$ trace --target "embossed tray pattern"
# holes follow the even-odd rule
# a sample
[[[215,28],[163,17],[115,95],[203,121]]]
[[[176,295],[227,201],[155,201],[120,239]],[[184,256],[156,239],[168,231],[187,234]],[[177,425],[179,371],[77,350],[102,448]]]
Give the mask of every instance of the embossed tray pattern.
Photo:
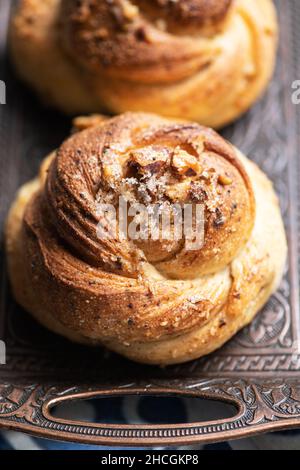
[[[277,0],[277,6],[280,11],[281,35],[278,64],[274,79],[265,97],[236,124],[225,129],[222,133],[259,164],[272,179],[279,195],[289,242],[289,258],[284,279],[279,290],[256,319],[223,348],[210,356],[188,364],[162,369],[137,365],[101,349],[95,350],[71,344],[39,327],[14,301],[11,295],[7,278],[3,243],[0,256],[0,339],[5,341],[7,349],[7,364],[0,366],[0,427],[24,431],[44,437],[110,445],[153,445],[209,442],[241,437],[257,433],[300,426],[300,320],[299,297],[300,201],[299,195],[300,108],[293,104],[291,98],[293,81],[300,78],[300,61],[297,53],[300,47],[300,4],[298,0]],[[18,186],[34,175],[43,156],[58,145],[69,132],[70,121],[53,111],[43,108],[32,94],[16,80],[6,55],[6,33],[11,1],[2,0],[0,7],[0,79],[5,80],[7,88],[7,105],[0,105],[0,223],[2,227],[10,203]],[[233,418],[206,423],[184,423],[177,425],[116,425],[73,422],[55,418],[51,414],[51,408],[64,400],[130,394],[173,395],[197,396],[229,402],[237,407],[237,414]]]

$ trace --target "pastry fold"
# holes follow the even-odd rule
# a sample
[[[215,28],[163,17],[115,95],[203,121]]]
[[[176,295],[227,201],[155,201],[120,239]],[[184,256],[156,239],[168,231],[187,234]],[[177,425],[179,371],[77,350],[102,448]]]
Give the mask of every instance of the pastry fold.
[[[89,0],[21,0],[12,21],[10,39],[13,60],[21,77],[31,84],[47,102],[70,114],[106,111],[114,113],[129,111],[153,112],[166,116],[194,120],[210,127],[218,128],[232,121],[248,109],[261,94],[270,80],[274,68],[277,40],[277,22],[275,9],[272,0],[152,0],[113,0],[109,1]]]
[[[81,131],[74,134],[63,143],[60,148],[45,160],[38,177],[21,188],[11,209],[7,221],[6,240],[10,278],[16,300],[41,323],[52,330],[75,341],[106,347],[136,361],[162,365],[185,362],[205,355],[220,347],[241,328],[249,323],[279,285],[286,260],[286,240],[278,202],[270,182],[260,169],[214,131],[191,122],[170,120],[150,114],[127,113],[108,120],[94,118],[78,120]],[[198,248],[188,249],[183,234],[181,239],[122,238],[118,235],[100,237],[97,228],[105,222],[98,204],[111,204],[118,212],[121,196],[130,204],[159,205],[165,209],[174,205],[201,204],[204,210],[204,240]]]

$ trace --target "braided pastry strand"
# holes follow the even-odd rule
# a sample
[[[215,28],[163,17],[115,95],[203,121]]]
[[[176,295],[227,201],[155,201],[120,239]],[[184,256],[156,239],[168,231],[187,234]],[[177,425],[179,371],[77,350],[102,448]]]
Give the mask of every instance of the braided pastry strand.
[[[130,111],[154,112],[166,116],[194,120],[210,127],[218,128],[232,121],[248,109],[261,94],[267,85],[273,72],[277,45],[277,22],[275,10],[272,0],[56,0],[21,0],[12,21],[10,38],[12,56],[20,75],[42,95],[46,101],[70,114],[96,112],[103,110],[115,113]]]
[[[150,114],[126,113],[110,120],[98,122],[92,117],[89,128],[87,118],[80,125],[87,128],[67,139],[58,150],[45,160],[39,177],[21,188],[8,216],[6,236],[9,271],[15,296],[19,303],[48,328],[75,341],[94,345],[101,344],[135,361],[152,364],[169,364],[185,362],[207,354],[221,346],[254,317],[278,286],[283,272],[286,255],[286,240],[278,203],[271,184],[258,167],[212,130],[191,122],[173,121]],[[182,240],[120,239],[116,236],[103,239],[98,236],[97,227],[101,218],[97,210],[98,202],[110,203],[117,208],[120,195],[131,203],[150,204],[204,204],[204,242],[198,249],[189,250]]]

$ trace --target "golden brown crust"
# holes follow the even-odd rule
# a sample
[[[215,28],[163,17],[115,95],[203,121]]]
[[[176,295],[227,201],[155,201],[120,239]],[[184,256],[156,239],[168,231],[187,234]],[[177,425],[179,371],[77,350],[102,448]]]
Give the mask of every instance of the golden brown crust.
[[[21,0],[11,28],[11,46],[14,60],[21,75],[41,92],[50,94],[49,100],[67,112],[94,112],[102,109],[114,112],[133,111],[155,112],[164,115],[194,120],[213,127],[219,127],[235,118],[247,109],[257,98],[266,86],[273,71],[277,40],[277,22],[272,0],[172,1],[114,0],[110,1],[86,0],[79,2],[72,0]]]
[[[180,0],[176,1],[164,0],[137,0],[137,3],[142,10],[147,15],[151,15],[152,18],[156,17],[158,19],[163,17],[167,21],[173,22],[182,25],[189,27],[192,23],[198,29],[208,24],[215,25],[224,20],[234,0]]]
[[[95,265],[100,265],[108,271],[131,275],[138,272],[136,264],[146,258],[131,244],[123,241],[101,242],[97,239],[96,226],[99,221],[97,215],[97,200],[112,201],[116,208],[119,196],[125,195],[130,202],[146,204],[164,203],[167,209],[172,203],[188,204],[197,202],[206,205],[206,242],[200,251],[187,252],[180,248],[180,243],[158,247],[158,243],[140,243],[139,247],[148,253],[148,261],[153,262],[152,253],[155,246],[156,269],[175,278],[180,267],[180,277],[192,277],[213,272],[227,265],[248,238],[253,226],[255,207],[251,184],[245,171],[235,156],[234,149],[213,131],[191,123],[178,124],[153,116],[138,114],[126,114],[109,121],[100,127],[96,126],[73,136],[62,145],[50,169],[45,191],[46,204],[52,220],[60,235],[82,257]],[[113,252],[115,257],[110,259]]]
[[[211,56],[216,52],[216,48],[208,48],[206,52],[200,39],[193,35],[189,38],[187,27],[195,25],[197,34],[201,36],[203,28],[206,24],[219,26],[220,19],[225,19],[230,2],[226,1],[203,2],[205,1],[173,2],[160,1],[131,3],[127,0],[114,0],[110,2],[94,0],[86,0],[79,3],[73,0],[63,0],[62,7],[63,41],[73,59],[80,62],[89,69],[110,76],[132,80],[137,80],[147,83],[159,83],[163,81],[169,83],[186,78],[207,65]],[[164,20],[165,26],[163,32],[160,26]],[[175,23],[176,27],[175,33],[171,25]],[[168,18],[173,18],[171,23],[166,22]]]
[[[48,327],[78,341],[102,344],[135,360],[150,363],[166,364],[186,361],[215,350],[251,319],[276,288],[280,279],[286,254],[285,238],[277,202],[270,184],[263,174],[213,131],[192,123],[171,121],[151,115],[129,113],[99,124],[92,118],[90,127],[66,140],[57,152],[44,164],[40,182],[21,191],[10,213],[7,228],[7,246],[11,280],[18,301]],[[100,216],[96,209],[97,200],[116,204],[117,197],[122,194],[130,201],[167,203],[174,193],[180,203],[199,201],[205,204],[205,244],[200,250],[191,252],[182,247],[166,245],[164,241],[138,243],[131,240],[101,240],[95,235]],[[147,184],[147,177],[152,178],[152,184]]]

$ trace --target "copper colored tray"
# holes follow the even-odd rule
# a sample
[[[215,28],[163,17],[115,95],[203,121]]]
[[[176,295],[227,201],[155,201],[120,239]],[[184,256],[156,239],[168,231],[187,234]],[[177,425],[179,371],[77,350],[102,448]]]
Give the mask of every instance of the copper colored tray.
[[[300,380],[299,241],[300,217],[299,170],[300,140],[298,133],[300,121],[300,106],[293,105],[291,99],[291,83],[300,77],[299,61],[300,35],[300,2],[296,0],[278,0],[277,5],[280,10],[281,38],[278,65],[275,78],[266,95],[247,115],[234,125],[224,130],[224,135],[249,155],[267,172],[274,182],[281,201],[289,242],[289,260],[285,276],[280,288],[251,326],[245,329],[222,349],[206,358],[183,365],[163,369],[137,365],[100,349],[94,350],[74,345],[45,331],[17,306],[10,293],[2,248],[0,260],[0,339],[5,341],[7,349],[7,364],[0,366],[0,426],[50,438],[109,445],[133,445],[137,446],[209,442],[243,437],[263,432],[300,427]],[[0,106],[0,221],[2,225],[10,203],[20,184],[35,175],[42,157],[58,145],[69,132],[70,121],[55,112],[42,108],[32,94],[15,79],[6,57],[6,28],[11,1],[0,0],[0,79],[5,80],[7,87],[7,104]],[[66,421],[51,416],[51,407],[63,401],[115,395],[122,396],[130,394],[171,395],[195,396],[229,402],[237,408],[233,418],[208,422],[172,425],[113,425]]]

